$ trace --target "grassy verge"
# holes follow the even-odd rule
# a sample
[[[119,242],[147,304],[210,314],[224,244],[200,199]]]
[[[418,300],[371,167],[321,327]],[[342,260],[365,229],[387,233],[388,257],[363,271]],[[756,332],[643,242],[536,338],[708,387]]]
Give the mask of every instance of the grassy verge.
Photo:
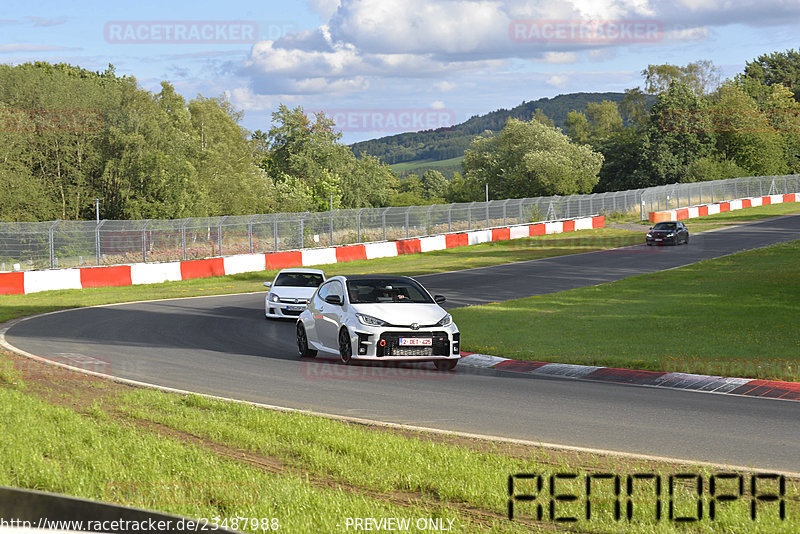
[[[800,268],[800,240],[657,273],[637,276],[602,285],[489,305],[457,309],[451,312],[464,335],[464,349],[519,359],[617,367],[792,380],[800,380]]]
[[[282,532],[346,532],[346,518],[400,518],[412,521],[438,519],[455,532],[684,532],[686,527],[668,518],[668,475],[687,472],[703,476],[704,520],[691,525],[696,532],[792,532],[800,529],[800,487],[797,479],[786,480],[786,520],[780,520],[777,505],[760,504],[757,521],[750,520],[749,484],[739,500],[719,506],[716,519],[708,519],[710,475],[720,472],[708,468],[557,451],[410,432],[401,433],[300,414],[275,413],[251,406],[130,388],[82,376],[53,378],[34,369],[39,364],[18,365],[18,356],[0,355],[6,367],[0,375],[0,436],[20,436],[24,427],[25,439],[0,439],[0,484],[58,492],[196,517],[247,517],[276,519]],[[516,502],[514,521],[507,520],[508,476],[520,473],[542,474],[545,486],[536,503]],[[625,477],[637,473],[653,473],[662,477],[662,519],[656,520],[653,488],[645,485],[633,494],[634,518],[625,519]],[[547,498],[547,480],[556,473],[575,473],[576,480],[563,480],[557,492],[579,496],[575,503],[559,502],[557,516],[580,516],[580,522],[565,525],[551,519]],[[585,476],[607,473],[622,479],[622,519],[614,519],[614,485],[600,478],[593,480],[592,520],[585,520]],[[695,513],[698,493],[691,480],[676,483],[672,497],[677,516]],[[529,482],[516,478],[516,495],[538,493]],[[263,525],[239,527],[247,532],[264,532]],[[542,519],[535,517],[538,503],[544,504]]]
[[[641,242],[641,235],[623,230],[599,229],[487,243],[466,247],[388,258],[354,261],[345,263],[319,266],[329,275],[371,273],[390,273],[416,275],[486,266],[612,248]],[[51,291],[26,295],[12,295],[0,296],[0,322],[22,316],[69,308],[142,300],[263,291],[262,283],[273,278],[278,271],[273,270],[203,279],[133,286]]]

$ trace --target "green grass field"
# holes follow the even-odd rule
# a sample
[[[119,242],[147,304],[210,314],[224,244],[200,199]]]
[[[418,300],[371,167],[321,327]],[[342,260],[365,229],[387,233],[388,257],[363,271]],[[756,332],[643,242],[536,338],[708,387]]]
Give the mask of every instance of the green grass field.
[[[547,477],[559,473],[574,473],[579,479],[560,485],[561,492],[583,496],[586,474],[614,473],[624,482],[628,474],[656,473],[666,482],[670,474],[690,472],[704,477],[704,505],[708,510],[709,476],[720,471],[705,467],[568,452],[349,424],[304,414],[275,412],[247,405],[133,388],[80,376],[50,380],[25,365],[22,373],[7,363],[18,357],[0,355],[0,436],[0,485],[50,491],[199,518],[219,518],[234,527],[233,518],[257,518],[256,523],[238,521],[237,529],[250,532],[282,531],[291,533],[351,531],[345,527],[348,517],[440,520],[454,532],[514,533],[563,530],[547,513],[538,521],[532,503],[516,502],[514,521],[507,519],[508,476],[525,472]],[[656,520],[653,491],[639,490],[633,497],[637,512],[633,520],[615,520],[612,513],[615,496],[609,483],[594,484],[594,517],[569,526],[572,532],[686,532],[684,526],[666,520],[667,495],[662,494],[663,518]],[[762,505],[758,521],[750,520],[748,485],[741,499],[725,505],[715,521],[707,519],[692,525],[692,532],[793,532],[800,528],[800,488],[796,479],[787,479],[787,520],[780,520],[776,506]],[[693,512],[697,489],[689,482],[676,484],[673,499],[684,512]],[[580,496],[575,503],[559,503],[559,514],[583,517],[586,499]],[[514,494],[536,493],[536,489],[518,478]]]
[[[460,156],[458,157],[442,160],[425,159],[421,160],[416,160],[408,162],[398,163],[390,165],[393,171],[399,173],[423,167],[428,168],[435,168],[460,166],[465,156]]]
[[[637,276],[606,284],[495,304],[457,309],[451,312],[463,335],[463,349],[517,359],[628,368],[790,380],[800,380],[800,258],[800,240],[657,273]]]

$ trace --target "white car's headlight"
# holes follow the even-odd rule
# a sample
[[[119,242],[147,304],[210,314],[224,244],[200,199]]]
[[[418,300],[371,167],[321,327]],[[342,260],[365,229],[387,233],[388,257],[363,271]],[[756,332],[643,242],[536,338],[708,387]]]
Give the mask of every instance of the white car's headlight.
[[[447,326],[451,324],[452,322],[452,318],[450,314],[446,314],[435,326]]]
[[[357,313],[356,316],[361,324],[372,326],[384,326],[388,324],[388,323],[384,321],[374,317],[368,315]]]
[[[269,300],[272,302],[276,302],[276,303],[280,301],[280,297],[278,295],[274,294],[272,294]]]
[[[652,237],[652,234],[648,232],[646,235],[646,237]]]

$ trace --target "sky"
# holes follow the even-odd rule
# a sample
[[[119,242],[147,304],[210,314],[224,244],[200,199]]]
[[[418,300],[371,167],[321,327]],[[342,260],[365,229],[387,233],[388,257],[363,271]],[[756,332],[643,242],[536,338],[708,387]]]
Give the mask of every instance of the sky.
[[[64,62],[100,72],[113,63],[118,75],[134,76],[142,88],[158,92],[162,80],[170,81],[184,97],[226,97],[243,115],[241,123],[247,130],[269,129],[272,113],[282,104],[332,116],[347,143],[408,131],[448,126],[500,108],[511,108],[525,101],[575,92],[621,91],[643,85],[641,72],[649,64],[684,64],[709,59],[727,79],[742,71],[746,63],[763,54],[798,47],[800,0],[524,0],[500,1],[442,0],[309,0],[302,2],[263,0],[110,2],[33,0],[24,2],[5,2],[0,9],[0,62],[13,65],[33,61]]]

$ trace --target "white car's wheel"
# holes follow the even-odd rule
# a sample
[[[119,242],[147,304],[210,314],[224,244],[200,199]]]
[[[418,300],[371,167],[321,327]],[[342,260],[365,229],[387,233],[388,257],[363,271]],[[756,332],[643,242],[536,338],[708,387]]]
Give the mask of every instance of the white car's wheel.
[[[350,337],[349,333],[346,328],[341,328],[339,335],[339,345],[340,359],[343,364],[350,364],[352,357],[352,349]]]
[[[296,337],[298,349],[301,357],[308,357],[313,358],[317,355],[317,351],[310,348],[308,342],[306,331],[302,323],[298,321],[296,332]]]

